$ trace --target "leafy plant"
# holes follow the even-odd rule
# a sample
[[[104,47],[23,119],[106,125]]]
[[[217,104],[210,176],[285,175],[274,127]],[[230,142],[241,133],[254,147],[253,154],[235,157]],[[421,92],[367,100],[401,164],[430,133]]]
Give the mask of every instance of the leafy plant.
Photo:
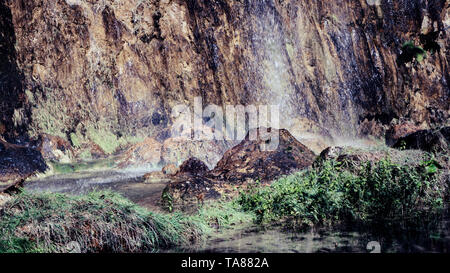
[[[441,168],[439,164],[436,160],[432,158],[432,159],[424,161],[423,161],[421,165],[424,167],[426,174],[431,175],[435,174],[438,172],[439,168]]]
[[[411,226],[419,226],[424,223],[426,219],[439,211],[443,204],[435,201],[443,196],[443,189],[436,178],[432,163],[428,164],[429,172],[424,172],[419,168],[394,164],[388,158],[375,163],[368,162],[352,173],[346,170],[340,163],[333,161],[325,161],[320,168],[307,170],[282,178],[265,188],[253,188],[240,194],[238,201],[245,211],[251,211],[256,214],[258,223],[277,221],[283,219],[301,226],[340,224],[349,221],[359,223],[364,226],[373,225],[390,226],[388,225]]]
[[[173,206],[173,197],[169,192],[165,190],[162,195],[162,201],[163,207],[167,209],[169,212],[173,212],[174,207]]]
[[[408,41],[403,44],[401,48],[402,52],[398,59],[398,63],[400,64],[404,64],[410,62],[411,62],[415,59],[419,62],[421,62],[426,56],[426,51],[421,47],[420,46],[416,46],[413,41]]]

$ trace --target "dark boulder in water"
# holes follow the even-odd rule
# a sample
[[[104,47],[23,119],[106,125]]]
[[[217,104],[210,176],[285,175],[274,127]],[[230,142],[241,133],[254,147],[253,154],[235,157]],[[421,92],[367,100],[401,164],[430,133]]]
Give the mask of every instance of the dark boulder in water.
[[[7,143],[7,142],[0,140],[0,192],[7,190],[21,183],[25,179],[39,172],[44,172],[47,170],[47,166],[40,152],[32,148]]]

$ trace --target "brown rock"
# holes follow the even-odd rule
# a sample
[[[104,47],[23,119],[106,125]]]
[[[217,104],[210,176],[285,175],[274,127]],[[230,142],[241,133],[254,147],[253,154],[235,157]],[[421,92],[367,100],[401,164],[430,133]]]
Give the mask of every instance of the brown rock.
[[[42,134],[39,138],[40,143],[38,148],[45,160],[49,160],[54,162],[67,163],[71,162],[74,156],[74,152],[70,143],[66,140],[60,137],[47,134]]]
[[[237,193],[240,186],[244,187],[248,184],[257,180],[267,183],[283,175],[291,173],[311,166],[315,158],[315,154],[297,140],[285,129],[279,131],[279,143],[275,150],[265,150],[261,148],[269,144],[258,134],[257,140],[250,140],[250,136],[253,132],[253,129],[241,143],[225,153],[222,159],[212,171],[208,171],[207,167],[204,163],[197,159],[189,159],[180,166],[180,170],[172,179],[171,183],[168,184],[164,192],[163,197],[169,195],[172,203],[181,207],[185,207],[207,199],[216,199],[223,195],[229,196]]]
[[[185,173],[184,174],[188,173],[192,175],[198,176],[205,175],[209,170],[205,163],[204,163],[200,160],[196,158],[191,158],[187,160],[186,160],[180,167],[179,173],[181,174]]]
[[[313,152],[304,145],[298,141],[285,129],[279,130],[279,144],[274,151],[264,151],[260,146],[265,144],[265,140],[258,135],[257,140],[249,140],[249,133],[243,142],[226,152],[222,159],[211,173],[218,179],[231,183],[241,183],[249,179],[267,182],[273,180],[282,175],[285,175],[311,166],[316,156]]]
[[[397,143],[399,139],[417,131],[423,130],[426,129],[423,125],[415,125],[414,123],[410,122],[403,122],[405,123],[396,124],[391,126],[387,131],[385,137],[386,145],[393,147],[392,146],[396,143]]]
[[[397,0],[395,4],[372,6],[363,1],[290,0],[278,1],[167,1],[147,0],[112,1],[46,0],[20,1],[7,0],[0,3],[0,36],[3,42],[0,59],[5,60],[0,72],[3,77],[0,93],[0,120],[6,129],[0,129],[12,139],[29,131],[39,133],[56,130],[62,134],[74,130],[82,134],[92,126],[126,134],[138,133],[156,138],[171,123],[171,108],[180,103],[192,104],[194,96],[202,96],[205,104],[214,103],[218,105],[278,104],[282,109],[283,122],[298,117],[306,118],[333,133],[355,136],[362,121],[369,116],[386,125],[393,118],[406,117],[416,123],[443,123],[449,118],[448,87],[448,48],[450,36],[448,32],[448,0],[417,0],[414,5],[408,0]],[[402,44],[409,40],[429,51],[422,62],[412,59],[407,64],[398,63],[398,57],[402,55]],[[191,153],[178,163],[192,156],[197,156],[211,166],[214,162]],[[370,131],[378,131],[375,125],[362,123]],[[419,34],[437,33],[421,39]],[[424,23],[425,16],[433,21]]]
[[[89,144],[89,150],[93,158],[103,158],[107,156],[107,155],[103,149],[97,144],[92,142],[91,142]]]
[[[131,166],[147,166],[149,165],[154,167],[160,164],[161,160],[161,150],[162,144],[152,138],[148,138],[141,142],[136,144],[131,147],[125,152],[122,154],[118,164],[119,167],[123,168]]]
[[[164,167],[163,166],[162,172],[166,175],[175,175],[179,170],[179,169],[176,165],[172,164],[169,164]]]
[[[358,136],[360,137],[364,137],[373,136],[377,138],[382,138],[385,136],[386,128],[382,123],[374,119],[370,119],[370,120],[366,118],[360,123],[358,131]]]

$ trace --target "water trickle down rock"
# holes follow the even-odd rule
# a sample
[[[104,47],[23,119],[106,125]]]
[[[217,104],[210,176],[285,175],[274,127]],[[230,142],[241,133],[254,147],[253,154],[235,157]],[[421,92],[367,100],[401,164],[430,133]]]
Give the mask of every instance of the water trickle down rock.
[[[63,136],[70,132],[86,136],[85,142],[104,132],[120,132],[124,136],[142,135],[156,138],[173,123],[170,117],[172,107],[180,103],[192,104],[194,97],[201,96],[206,104],[282,104],[283,122],[279,127],[289,129],[297,139],[319,127],[334,136],[355,137],[363,120],[387,126],[392,119],[406,118],[417,124],[443,124],[449,119],[449,90],[448,86],[449,2],[437,0],[402,0],[369,5],[366,1],[318,1],[314,0],[258,1],[205,1],[201,0],[147,1],[68,1],[44,0],[22,1],[7,0],[1,3],[2,41],[2,60],[7,60],[0,68],[2,77],[0,97],[2,102],[0,126],[5,137],[18,140],[22,134],[36,137],[42,133]],[[403,44],[410,40],[419,46],[433,45],[424,60],[401,64],[397,63]],[[380,126],[369,126],[363,133],[371,135],[370,128],[379,131]],[[209,147],[205,146],[190,157],[205,153]],[[298,124],[300,119],[311,125],[307,128]]]

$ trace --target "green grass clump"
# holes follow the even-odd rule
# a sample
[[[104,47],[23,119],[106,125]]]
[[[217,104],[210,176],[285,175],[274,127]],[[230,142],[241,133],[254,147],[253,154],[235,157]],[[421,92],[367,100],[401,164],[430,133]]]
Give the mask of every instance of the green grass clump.
[[[427,166],[413,167],[396,164],[387,159],[374,163],[368,162],[352,173],[343,168],[342,164],[334,161],[325,161],[321,167],[307,170],[282,178],[275,182],[268,188],[255,187],[241,194],[238,201],[244,210],[254,212],[257,216],[257,223],[278,221],[282,219],[289,220],[299,226],[328,225],[349,222],[358,223],[364,226],[419,226],[424,224],[442,209],[445,192],[445,186],[440,183],[436,173]]]
[[[60,163],[50,162],[48,163],[51,167],[53,171],[52,174],[66,174],[85,171],[91,171],[96,170],[109,169],[115,167],[116,163],[114,158],[111,158],[102,160],[92,161],[88,161],[88,158],[83,158],[87,161],[83,161],[71,163]]]
[[[205,230],[212,229],[212,228],[219,229],[228,229],[235,226],[249,224],[253,223],[255,219],[255,215],[250,212],[244,212],[236,201],[237,200],[231,201],[223,201],[208,203],[201,207],[195,215],[191,216],[195,222],[203,223]]]
[[[173,214],[169,215],[150,212],[138,206],[117,194],[107,191],[101,191],[82,196],[70,196],[62,194],[45,193],[33,194],[25,192],[19,194],[2,207],[0,218],[0,253],[53,252],[68,252],[67,245],[72,242],[79,244],[81,252],[87,253],[98,252],[153,252],[174,246],[190,245],[201,238],[203,233],[201,223],[197,223],[192,219],[181,214]]]

